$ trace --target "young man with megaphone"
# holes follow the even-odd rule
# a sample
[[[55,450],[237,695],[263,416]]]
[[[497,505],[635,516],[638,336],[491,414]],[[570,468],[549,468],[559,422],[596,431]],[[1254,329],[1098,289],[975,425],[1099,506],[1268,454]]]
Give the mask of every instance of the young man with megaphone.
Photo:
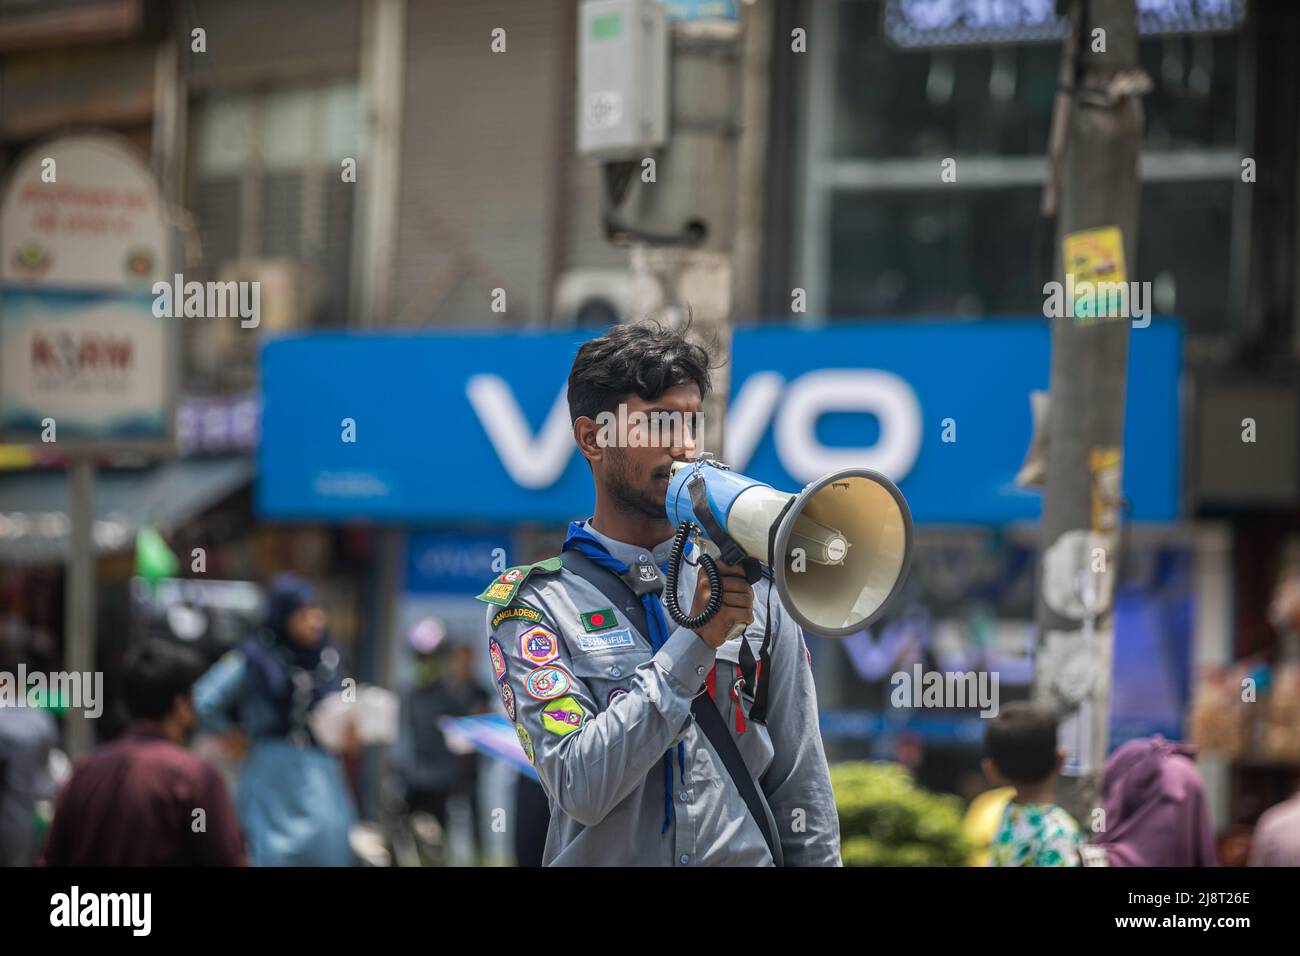
[[[642,323],[620,326],[580,347],[567,384],[574,438],[592,470],[597,500],[592,518],[570,524],[561,556],[506,570],[484,590],[489,651],[501,701],[550,799],[551,815],[544,858],[545,865],[840,865],[839,825],[821,737],[810,658],[799,627],[753,560],[743,567],[705,557],[702,536],[687,544],[669,521],[666,504],[671,481],[697,453],[694,428],[709,386],[709,356],[676,330]],[[649,418],[687,423],[660,440],[646,431]],[[675,601],[663,600],[670,570]],[[608,428],[611,416],[626,427]]]

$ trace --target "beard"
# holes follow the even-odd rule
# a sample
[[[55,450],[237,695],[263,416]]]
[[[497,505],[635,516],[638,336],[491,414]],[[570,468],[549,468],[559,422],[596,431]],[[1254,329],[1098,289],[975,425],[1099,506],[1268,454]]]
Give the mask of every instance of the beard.
[[[606,476],[607,486],[614,506],[622,512],[667,523],[665,501],[638,484],[634,466],[631,460],[620,449],[612,449],[609,458],[610,466]]]

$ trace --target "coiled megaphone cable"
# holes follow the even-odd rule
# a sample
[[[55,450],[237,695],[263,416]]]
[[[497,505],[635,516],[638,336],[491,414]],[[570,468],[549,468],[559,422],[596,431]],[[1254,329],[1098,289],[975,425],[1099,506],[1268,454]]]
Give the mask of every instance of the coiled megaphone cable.
[[[680,525],[674,537],[668,561],[666,584],[665,604],[671,617],[680,626],[694,631],[715,617],[722,605],[722,586],[721,575],[712,557],[702,551],[698,563],[709,577],[710,595],[707,605],[700,613],[689,617],[682,612],[678,600],[677,581],[687,539],[693,532],[704,534],[693,522],[687,521]]]

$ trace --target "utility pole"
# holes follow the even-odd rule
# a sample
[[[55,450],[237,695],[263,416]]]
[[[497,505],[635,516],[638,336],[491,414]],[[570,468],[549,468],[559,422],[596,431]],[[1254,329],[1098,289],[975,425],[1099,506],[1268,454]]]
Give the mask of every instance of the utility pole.
[[[593,40],[600,23],[611,23],[604,35],[616,40],[612,17],[625,11],[627,24],[647,22],[659,15],[653,6],[609,0],[587,0],[580,21],[580,122],[579,149],[601,158],[605,200],[603,214],[607,239],[630,249],[633,320],[655,313],[681,323],[689,310],[694,334],[713,346],[713,390],[706,400],[702,450],[724,457],[723,427],[730,380],[730,353],[738,232],[752,239],[760,212],[746,199],[761,188],[762,159],[741,136],[746,87],[755,81],[745,70],[746,59],[764,57],[770,29],[770,0],[701,4],[681,2],[663,4],[667,49],[662,72],[651,54],[645,54],[642,75],[627,76],[609,66],[602,39]],[[638,91],[657,89],[661,72],[666,91],[662,125],[655,102],[645,102],[640,130],[615,139],[609,109],[593,111],[592,103],[627,102],[628,96],[601,91],[618,89],[617,81],[629,80]],[[656,25],[644,28],[652,46],[662,42]],[[746,283],[753,280],[750,255],[740,269]]]
[[[1047,453],[1037,607],[1038,638],[1033,698],[1062,714],[1061,742],[1068,754],[1057,798],[1089,833],[1102,830],[1098,780],[1108,752],[1113,633],[1112,611],[1119,561],[1123,424],[1130,321],[1139,331],[1147,320],[1130,320],[1131,297],[1086,299],[1098,282],[1121,283],[1135,278],[1139,192],[1138,159],[1144,120],[1140,97],[1151,85],[1138,65],[1136,0],[1058,0],[1058,11],[1069,13],[1071,29],[1062,55],[1061,87],[1052,126],[1051,161],[1043,213],[1057,216],[1054,278],[1060,285],[1062,307],[1052,315],[1052,351]]]

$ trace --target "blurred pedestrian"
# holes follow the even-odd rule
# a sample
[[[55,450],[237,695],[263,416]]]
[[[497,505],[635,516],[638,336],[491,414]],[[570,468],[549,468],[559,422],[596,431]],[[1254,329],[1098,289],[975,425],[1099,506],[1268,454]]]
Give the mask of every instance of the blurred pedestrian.
[[[1216,866],[1213,829],[1202,779],[1193,759],[1196,750],[1189,745],[1170,742],[1158,736],[1130,741],[1116,750],[1106,762],[1103,779],[1104,828],[1095,842],[1104,847],[1109,866]]]
[[[0,866],[27,866],[33,863],[36,849],[36,802],[53,796],[47,767],[52,752],[58,743],[58,726],[49,711],[39,707],[0,707]],[[0,673],[14,675],[20,663],[31,664],[31,635],[25,625],[14,615],[0,621]]]
[[[985,867],[991,865],[991,846],[1001,827],[1006,809],[1015,793],[1015,788],[1010,786],[987,789],[973,798],[963,819],[962,830],[968,844],[971,848],[968,866]]]
[[[189,649],[169,641],[150,638],[127,653],[122,681],[122,699],[130,721],[123,736],[102,746],[80,762],[56,803],[54,818],[41,862],[49,866],[236,866],[245,864],[244,846],[229,793],[217,768],[184,747],[197,723],[190,688],[203,670],[203,659]]]
[[[489,692],[473,677],[474,651],[468,646],[445,641],[445,627],[436,619],[428,619],[412,632],[411,643],[417,654],[414,685],[409,693],[403,712],[410,738],[410,756],[404,770],[409,808],[432,814],[447,833],[449,801],[463,801],[469,808],[471,852],[477,857],[479,820],[478,801],[479,759],[477,755],[452,753],[448,746],[440,724],[443,717],[461,717],[487,712],[490,700]]]
[[[1014,702],[1001,708],[1000,714],[992,720],[986,734],[985,772],[995,784],[1011,784],[1015,791],[1006,807],[991,846],[990,866],[1017,866],[1069,867],[1082,865],[1078,849],[1084,842],[1077,823],[1069,813],[1055,803],[1055,782],[1066,754],[1057,747],[1057,718],[1045,708],[1026,702]]]
[[[1248,865],[1262,867],[1300,867],[1300,791],[1289,799],[1272,807],[1260,817],[1251,841]]]
[[[266,627],[214,664],[195,686],[195,703],[204,730],[225,731],[231,726],[230,713],[250,745],[241,773],[236,803],[254,866],[345,866],[354,862],[348,836],[356,815],[338,757],[320,747],[307,721],[314,705],[342,688],[339,655],[327,636],[327,618],[314,588],[303,579],[289,574],[277,576],[269,585]]]
[[[1267,612],[1268,618],[1278,637],[1278,649],[1277,659],[1279,663],[1300,663],[1300,543],[1293,543],[1288,549]]]

